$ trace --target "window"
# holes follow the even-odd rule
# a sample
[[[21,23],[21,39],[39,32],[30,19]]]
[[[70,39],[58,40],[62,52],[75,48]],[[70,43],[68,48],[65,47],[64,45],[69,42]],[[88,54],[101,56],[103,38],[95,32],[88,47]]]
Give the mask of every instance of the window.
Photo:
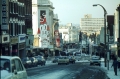
[[[12,37],[13,35],[13,23],[11,23],[11,31],[10,29],[11,32]]]
[[[16,59],[15,62],[16,67],[17,71],[23,71],[23,67],[21,62],[19,61],[21,60]]]
[[[10,13],[12,13],[11,8],[12,10],[11,5],[11,0],[9,3],[9,9]]]

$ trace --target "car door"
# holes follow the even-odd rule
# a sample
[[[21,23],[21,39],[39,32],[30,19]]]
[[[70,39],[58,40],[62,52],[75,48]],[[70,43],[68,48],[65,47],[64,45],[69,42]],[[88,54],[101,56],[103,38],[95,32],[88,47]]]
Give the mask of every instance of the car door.
[[[12,62],[13,65],[12,70],[14,79],[27,79],[27,75],[26,71],[23,66],[20,60],[18,59],[14,59]]]
[[[12,74],[12,79],[18,79],[18,75],[17,75],[14,73],[16,70],[15,60],[14,59],[11,61],[12,65],[11,63],[12,68],[11,66]]]
[[[18,59],[16,59],[15,62],[17,73],[17,75],[18,79],[27,79],[27,74],[25,68],[23,66],[22,62]]]

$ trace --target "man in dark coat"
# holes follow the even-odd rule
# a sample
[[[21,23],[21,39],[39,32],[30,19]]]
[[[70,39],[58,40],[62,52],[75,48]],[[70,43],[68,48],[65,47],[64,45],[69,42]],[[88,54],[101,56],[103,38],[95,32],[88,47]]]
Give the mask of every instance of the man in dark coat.
[[[114,58],[113,61],[111,68],[113,65],[115,75],[117,76],[117,69],[118,63],[117,58]]]

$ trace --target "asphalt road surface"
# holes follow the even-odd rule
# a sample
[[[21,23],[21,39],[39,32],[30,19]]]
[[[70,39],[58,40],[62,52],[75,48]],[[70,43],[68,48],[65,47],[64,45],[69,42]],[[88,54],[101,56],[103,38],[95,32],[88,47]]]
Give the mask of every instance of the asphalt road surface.
[[[105,71],[98,66],[89,66],[89,63],[87,62],[82,63],[84,62],[76,62],[75,64],[71,64],[67,65],[63,64],[64,65],[59,65],[56,63],[52,64],[54,63],[52,63],[48,65],[46,63],[46,66],[40,66],[32,68],[27,69],[28,77],[28,79],[107,79]]]

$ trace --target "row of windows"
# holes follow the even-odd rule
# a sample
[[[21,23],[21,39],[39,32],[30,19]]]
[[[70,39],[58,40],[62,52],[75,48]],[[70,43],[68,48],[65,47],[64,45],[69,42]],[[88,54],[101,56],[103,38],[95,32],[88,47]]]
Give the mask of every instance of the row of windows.
[[[25,34],[25,25],[19,25],[16,23],[9,23],[9,30],[10,28],[9,32],[11,36],[14,36],[20,34]]]
[[[9,2],[9,8],[10,14],[17,14],[23,16],[25,15],[25,6],[24,8],[23,3],[17,4],[19,3]],[[20,4],[21,4],[21,5],[20,6]]]
[[[88,26],[92,26],[103,27],[105,25],[81,25],[81,27]]]
[[[88,22],[81,22],[81,24],[104,24],[104,22],[100,22],[100,21],[93,22],[89,21],[90,22],[86,21]]]
[[[82,18],[81,21],[104,21],[104,18]]]
[[[27,15],[31,14],[30,10],[30,6],[26,5],[24,7],[24,3],[18,2],[11,2],[13,1],[9,2],[9,8],[10,14],[17,14],[23,16],[26,14]]]
[[[82,29],[100,29],[100,27],[82,27]]]

